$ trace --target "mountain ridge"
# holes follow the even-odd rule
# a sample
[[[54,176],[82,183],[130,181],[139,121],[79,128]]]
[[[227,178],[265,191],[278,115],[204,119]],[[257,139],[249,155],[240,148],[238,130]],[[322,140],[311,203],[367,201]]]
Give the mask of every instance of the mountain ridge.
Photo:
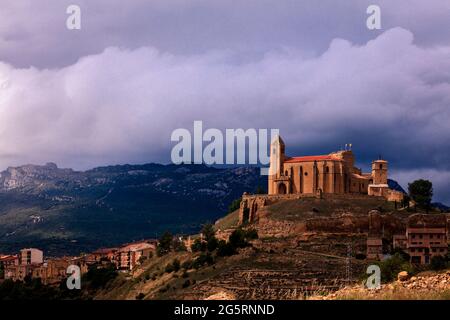
[[[134,240],[156,237],[166,230],[176,233],[188,233],[197,232],[201,225],[208,221],[212,222],[227,212],[228,206],[231,201],[241,196],[244,191],[251,192],[266,185],[266,177],[259,176],[259,168],[254,167],[218,168],[192,164],[166,165],[152,163],[139,165],[120,165],[99,167],[84,171],[58,168],[53,162],[45,165],[27,165],[16,167],[10,167],[0,173],[0,252],[11,252],[26,246],[39,246],[51,254],[75,254],[102,246],[115,245]]]

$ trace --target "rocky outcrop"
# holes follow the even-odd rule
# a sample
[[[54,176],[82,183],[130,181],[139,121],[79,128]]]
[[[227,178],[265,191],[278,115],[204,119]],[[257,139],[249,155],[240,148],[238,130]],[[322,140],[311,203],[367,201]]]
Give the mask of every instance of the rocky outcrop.
[[[349,287],[345,287],[335,292],[325,296],[314,296],[309,299],[316,300],[352,299],[365,299],[369,300],[388,299],[402,300],[407,299],[449,299],[450,281],[450,270],[439,274],[431,273],[425,273],[421,275],[409,277],[405,274],[399,274],[399,280],[392,283],[382,285],[377,289],[368,289],[362,285],[358,285]]]

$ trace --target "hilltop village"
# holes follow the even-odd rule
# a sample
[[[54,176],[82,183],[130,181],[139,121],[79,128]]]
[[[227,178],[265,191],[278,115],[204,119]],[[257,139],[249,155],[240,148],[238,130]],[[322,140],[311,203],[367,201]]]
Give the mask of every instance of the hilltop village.
[[[182,237],[170,235],[170,239],[148,240],[125,244],[116,248],[104,248],[77,257],[45,258],[41,250],[34,248],[22,249],[17,255],[0,255],[0,282],[8,279],[22,281],[26,278],[40,278],[44,284],[57,285],[68,276],[66,272],[69,265],[78,265],[83,275],[91,269],[112,266],[127,279],[134,282],[120,282],[100,295],[101,299],[167,298],[174,299],[204,299],[215,296],[242,299],[298,299],[309,293],[324,290],[334,291],[358,280],[369,264],[386,261],[400,252],[407,263],[420,269],[426,269],[437,259],[448,259],[450,214],[433,209],[427,212],[419,208],[400,191],[390,189],[388,183],[388,161],[383,159],[373,160],[371,173],[365,173],[355,167],[355,158],[350,148],[325,155],[290,157],[285,154],[285,143],[278,137],[272,142],[267,194],[254,194],[244,193],[228,215],[218,220],[207,233]],[[162,255],[158,251],[165,242],[170,244]],[[239,238],[247,232],[253,235],[247,239]],[[177,250],[171,243],[179,243]]]
[[[277,136],[271,143],[271,152],[267,195],[254,195],[244,194],[239,209],[239,224],[251,223],[258,220],[260,209],[283,201],[298,200],[309,198],[314,198],[332,201],[337,199],[360,200],[371,197],[382,199],[395,204],[396,210],[404,201],[404,193],[399,191],[390,189],[388,183],[388,161],[380,158],[372,162],[370,173],[363,173],[360,169],[355,167],[355,157],[350,147],[327,155],[288,157],[285,152],[285,144],[281,137]],[[412,263],[428,264],[433,256],[447,256],[448,250],[448,223],[449,215],[441,214],[416,214],[405,217],[383,216],[379,210],[370,210],[367,214],[367,259],[374,259],[379,260],[383,258],[383,254],[388,252],[386,242],[391,243],[391,249],[398,249],[403,250],[409,254]],[[334,220],[338,232],[338,226],[345,219]]]

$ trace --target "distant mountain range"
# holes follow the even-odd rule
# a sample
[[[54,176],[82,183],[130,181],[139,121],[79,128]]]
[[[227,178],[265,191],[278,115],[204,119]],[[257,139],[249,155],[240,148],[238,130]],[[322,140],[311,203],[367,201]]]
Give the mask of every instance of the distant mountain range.
[[[391,189],[405,193],[407,193],[402,187],[399,183],[394,180],[390,179],[388,179],[388,185],[390,189]]]
[[[11,168],[0,173],[0,252],[12,252],[24,247],[34,246],[44,249],[47,255],[76,254],[103,246],[112,246],[134,240],[156,237],[168,229],[174,233],[190,233],[198,231],[201,225],[208,221],[212,222],[225,214],[230,203],[241,196],[244,191],[254,192],[258,186],[265,189],[267,179],[259,174],[259,168],[247,167],[220,169],[199,165],[163,165],[159,164],[123,165],[100,167],[84,172],[58,168],[53,162],[43,166],[27,165]]]

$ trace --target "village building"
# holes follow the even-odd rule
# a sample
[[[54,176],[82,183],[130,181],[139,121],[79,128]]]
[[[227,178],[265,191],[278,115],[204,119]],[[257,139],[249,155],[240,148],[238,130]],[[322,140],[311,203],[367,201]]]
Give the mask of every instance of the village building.
[[[156,250],[156,242],[142,241],[125,245],[118,250],[116,256],[117,254],[118,270],[128,271],[133,270],[136,266],[141,264],[145,260],[151,258],[154,254]]]
[[[18,258],[19,258],[19,265],[32,265],[39,264],[43,263],[43,253],[41,250],[34,248],[26,248],[28,249],[24,249],[20,250]]]
[[[411,262],[417,264],[429,264],[433,256],[447,256],[448,252],[448,229],[447,216],[444,214],[414,214],[409,217],[406,233],[407,243],[407,251],[410,256]]]
[[[372,260],[382,260],[383,258],[383,243],[382,238],[376,237],[372,238],[368,238],[367,241],[367,256],[366,254],[367,259]]]
[[[0,255],[0,269],[4,270],[6,268],[11,266],[18,265],[19,263],[18,255]]]
[[[102,248],[97,250],[96,250],[85,257],[85,262],[88,264],[94,264],[104,262],[110,262],[116,265],[116,267],[118,263],[117,259],[119,248]]]

